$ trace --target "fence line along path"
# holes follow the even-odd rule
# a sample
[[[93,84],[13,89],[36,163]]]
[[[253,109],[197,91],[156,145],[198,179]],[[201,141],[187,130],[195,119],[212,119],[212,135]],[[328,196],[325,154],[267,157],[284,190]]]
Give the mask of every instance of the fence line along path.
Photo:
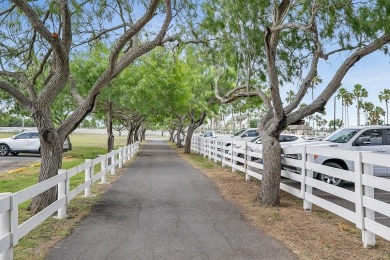
[[[373,171],[373,165],[385,167],[390,171],[390,155],[367,152],[362,152],[313,146],[291,146],[282,150],[282,164],[295,167],[296,171],[282,170],[280,175],[289,181],[283,180],[280,185],[281,189],[303,200],[303,208],[310,211],[313,203],[355,224],[357,228],[362,229],[362,243],[366,247],[375,245],[375,235],[390,241],[390,179],[374,176]],[[231,168],[233,172],[238,171],[245,173],[246,179],[255,178],[261,180],[263,167],[262,160],[262,145],[249,142],[229,139],[218,139],[193,136],[191,150],[215,162]],[[350,171],[317,164],[314,161],[315,156],[322,156],[330,158],[337,158],[352,162],[355,170]],[[332,185],[315,178],[314,172],[327,175],[347,181],[354,186],[352,190]],[[318,191],[327,194],[326,198],[319,196]],[[295,159],[286,156],[295,154]]]
[[[19,240],[49,217],[56,213],[58,218],[62,219],[66,217],[66,208],[68,203],[79,194],[83,192],[86,197],[91,196],[91,185],[100,179],[102,183],[106,183],[106,174],[110,172],[110,174],[115,174],[116,167],[122,168],[124,163],[131,159],[135,155],[139,148],[139,142],[136,143],[122,147],[107,154],[98,157],[94,159],[87,159],[86,162],[70,169],[66,170],[59,170],[58,175],[35,185],[15,193],[0,193],[0,260],[8,260],[13,259],[13,247],[17,245]],[[19,223],[19,215],[18,208],[20,204],[53,187],[58,186],[58,197],[56,201],[40,212],[22,223]],[[70,190],[70,179],[77,174],[84,171],[85,173],[85,181],[74,189]],[[100,166],[100,171],[96,174],[94,170],[96,165]]]
[[[91,215],[84,219],[71,235],[53,248],[47,259],[95,259],[167,259],[171,260],[180,259],[296,259],[296,257],[279,242],[263,235],[242,217],[238,209],[223,199],[213,182],[185,161],[164,140],[148,140],[134,161],[122,176],[102,198],[93,209]]]

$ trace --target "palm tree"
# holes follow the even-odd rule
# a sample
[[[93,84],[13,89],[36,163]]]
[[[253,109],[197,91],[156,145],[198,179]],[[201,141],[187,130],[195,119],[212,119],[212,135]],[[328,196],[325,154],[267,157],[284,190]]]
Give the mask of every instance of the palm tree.
[[[347,91],[344,95],[343,99],[344,103],[345,111],[345,126],[349,127],[349,105],[350,107],[353,103],[353,95],[352,93]]]
[[[312,101],[314,101],[314,90],[315,86],[320,84],[322,83],[322,79],[318,76],[315,76],[311,82],[310,85],[312,97]]]
[[[388,102],[390,98],[390,90],[388,89],[383,89],[385,90],[381,91],[379,96],[378,96],[381,103],[384,99],[386,106],[386,124],[389,124],[388,113]]]
[[[321,124],[322,116],[318,114],[316,114],[314,118],[314,119],[316,123],[317,129],[318,131]]]
[[[345,122],[344,109],[344,98],[347,92],[348,92],[344,87],[340,87],[338,91],[337,98],[337,99],[341,99],[342,103],[342,120],[343,124]]]
[[[380,117],[385,115],[385,112],[382,107],[378,106],[375,106],[373,110],[370,113],[370,123],[374,125],[378,125],[381,124],[382,120],[381,122]]]
[[[360,126],[360,105],[363,97],[367,97],[368,95],[368,93],[366,89],[361,86],[363,85],[357,84],[354,87],[352,94],[355,99],[356,99],[357,107],[357,126]]]
[[[365,114],[365,125],[369,124],[368,123],[368,119],[369,115],[374,108],[374,104],[371,102],[362,102],[361,104],[361,108],[362,108]]]

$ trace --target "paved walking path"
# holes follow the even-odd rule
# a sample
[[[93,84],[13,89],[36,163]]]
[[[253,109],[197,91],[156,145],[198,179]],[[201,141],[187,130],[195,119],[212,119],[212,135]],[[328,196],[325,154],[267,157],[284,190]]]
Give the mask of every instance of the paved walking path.
[[[243,218],[238,209],[222,198],[212,181],[200,173],[186,162],[164,141],[154,141],[147,142],[134,162],[94,208],[91,215],[84,219],[70,236],[55,246],[49,254],[48,259],[95,259],[170,259],[297,259],[294,255],[279,242],[264,235],[253,227]]]

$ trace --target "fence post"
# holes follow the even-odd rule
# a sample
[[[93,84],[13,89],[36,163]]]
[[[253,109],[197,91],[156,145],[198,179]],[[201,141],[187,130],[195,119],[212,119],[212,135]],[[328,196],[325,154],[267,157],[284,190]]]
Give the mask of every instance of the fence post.
[[[244,160],[245,177],[246,182],[251,180],[251,176],[249,175],[247,170],[248,166],[247,157],[248,157],[247,150],[248,150],[247,141],[245,141],[245,145]],[[251,157],[252,158],[250,155],[249,161],[251,161]]]
[[[203,149],[204,153],[203,151],[203,157],[206,158],[207,154],[207,149],[206,148],[207,144],[207,140],[204,139],[206,138],[202,138],[203,142]]]
[[[65,196],[67,196],[66,192],[67,188],[68,177],[66,171],[67,170],[61,169],[59,170],[58,171],[58,175],[64,174],[66,175],[66,179],[62,182],[58,184],[58,198],[56,199],[59,199]],[[67,201],[66,199],[65,205],[58,209],[57,213],[57,217],[58,219],[62,219],[66,218],[67,214],[66,215],[67,207]]]
[[[86,159],[85,161],[87,165],[87,168],[85,170],[85,182],[91,181],[91,178],[93,170],[92,160],[90,159]],[[91,195],[91,185],[85,189],[84,194],[85,197],[90,197]]]
[[[218,156],[217,151],[218,153],[217,149],[218,151],[217,146],[217,140],[215,139],[213,144],[214,144],[213,146],[214,150],[213,155],[214,159],[214,163],[217,163],[218,161]]]
[[[127,147],[127,151],[128,161],[130,160],[132,156],[131,155],[131,147],[130,143]]]
[[[122,156],[123,154],[122,160],[123,164],[125,164],[127,160],[127,146],[123,146],[125,147],[122,147]]]
[[[364,216],[363,218],[362,235],[362,239],[364,247],[370,247],[375,245],[375,234],[365,229],[364,222]],[[371,176],[373,176],[373,165],[371,164],[365,164],[364,163],[363,168],[364,175]],[[370,186],[366,185],[364,187],[364,194],[365,196],[370,198],[374,198],[374,188]],[[368,208],[364,208],[366,218],[375,221],[375,211],[372,210]]]
[[[101,171],[104,171],[104,173],[101,178],[101,182],[99,183],[103,184],[106,184],[107,183],[106,178],[106,171],[107,159],[107,155],[101,155],[99,156],[104,156],[104,160],[101,163]]]
[[[306,162],[314,162],[314,155],[308,155],[306,150],[306,146],[304,146],[302,156],[302,170],[301,174],[303,178],[302,183],[303,188],[302,186],[302,191],[303,201],[304,199],[303,207],[305,211],[311,211],[312,209],[312,203],[306,200],[305,195],[306,192],[310,194],[314,193],[313,192],[313,187],[311,186],[306,185],[306,178],[313,178],[313,172],[310,168],[310,170],[307,169]]]
[[[11,214],[10,210],[9,210],[2,213],[0,213],[0,238],[4,237],[5,236],[9,233],[11,232]],[[12,243],[9,248],[8,248],[4,251],[1,253],[0,251],[0,260],[12,260],[13,258],[13,248]],[[9,197],[9,201],[11,205],[11,197],[12,193],[0,193],[0,199],[4,198]],[[12,237],[11,240],[12,242]]]
[[[363,199],[364,191],[363,193],[362,175],[363,173],[362,156],[361,152],[356,152],[358,153],[355,153],[356,157],[354,160],[354,167],[355,185],[355,189],[356,199],[355,203],[356,219],[356,227],[362,230],[363,231],[364,227],[364,216]]]
[[[118,160],[119,160],[119,168],[122,168],[123,166],[123,148],[121,148],[123,147],[119,148]]]
[[[234,154],[233,147],[234,143],[233,145],[233,139],[230,147],[232,148],[230,148],[231,154],[231,162],[232,172],[236,172],[236,170],[234,166],[235,166],[237,162],[234,160]]]
[[[113,167],[111,169],[111,175],[115,175],[116,159],[116,153],[114,149],[113,151],[110,152],[114,154],[112,155],[111,160],[111,165],[113,165]]]
[[[222,139],[221,140],[220,144],[221,142],[220,150],[221,148],[221,166],[223,167],[225,166],[224,162],[225,158],[224,156],[225,152],[224,147],[224,143]]]

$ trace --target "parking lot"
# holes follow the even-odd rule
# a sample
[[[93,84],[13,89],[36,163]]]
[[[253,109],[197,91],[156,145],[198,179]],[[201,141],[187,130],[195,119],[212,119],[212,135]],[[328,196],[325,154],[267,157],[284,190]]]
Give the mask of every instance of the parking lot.
[[[0,157],[0,173],[8,172],[17,169],[21,167],[25,167],[30,166],[37,163],[41,161],[40,155],[30,154],[20,154],[16,156],[8,155],[10,156],[4,156]]]

